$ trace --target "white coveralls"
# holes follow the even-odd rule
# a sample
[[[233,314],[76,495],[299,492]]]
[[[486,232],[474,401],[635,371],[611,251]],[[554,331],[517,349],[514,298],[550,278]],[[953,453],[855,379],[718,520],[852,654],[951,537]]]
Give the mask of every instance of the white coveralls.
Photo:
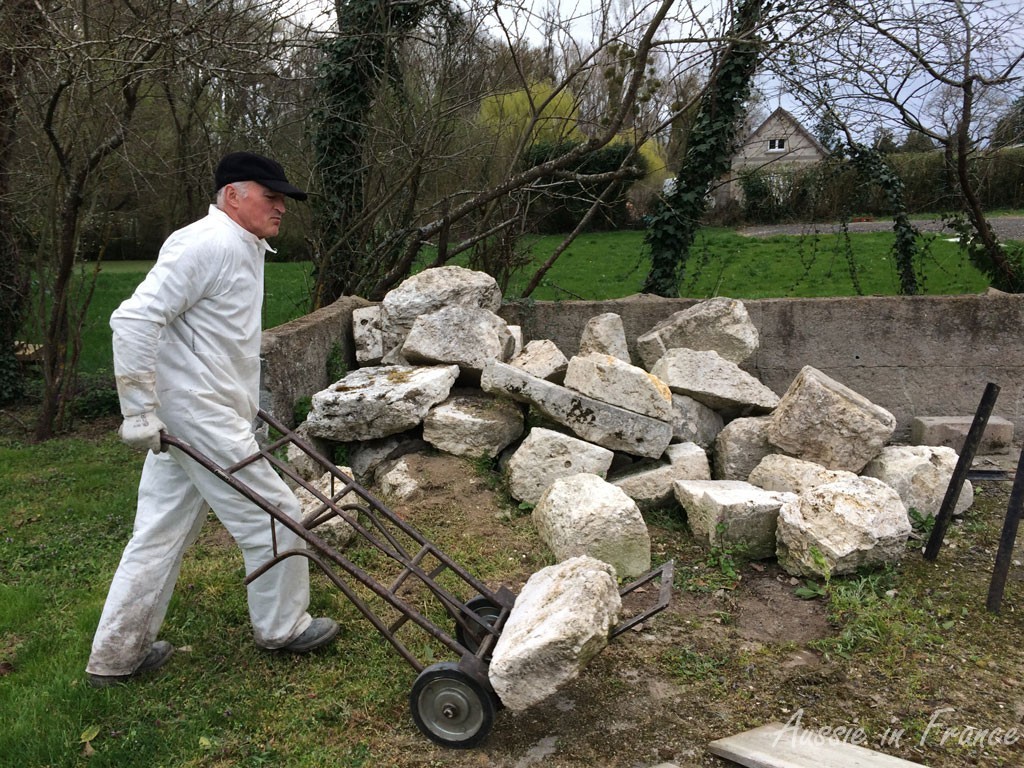
[[[170,433],[179,437],[222,466],[230,466],[258,450],[252,427],[258,405],[264,256],[269,246],[212,205],[206,217],[173,233],[162,246],[157,263],[136,290],[111,316],[115,374],[124,417],[154,411]],[[198,535],[210,507],[239,545],[248,574],[266,562],[273,553],[269,515],[175,448],[147,455],[141,477],[134,529],[115,573],[94,639],[87,672],[100,675],[130,675],[148,653],[162,625],[185,552]],[[257,645],[267,648],[283,647],[310,626],[308,562],[296,555],[274,566],[248,586],[248,607]],[[301,517],[299,503],[286,484],[265,461],[238,472],[237,478],[297,520]],[[280,524],[275,524],[279,551],[303,547],[303,540]]]

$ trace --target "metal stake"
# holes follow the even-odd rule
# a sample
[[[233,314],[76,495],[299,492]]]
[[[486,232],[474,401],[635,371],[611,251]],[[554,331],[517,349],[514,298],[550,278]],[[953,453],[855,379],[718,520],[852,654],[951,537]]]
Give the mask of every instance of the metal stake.
[[[1019,459],[998,549],[986,604],[987,609],[995,614],[999,612],[1021,515],[1021,510],[1024,502],[1024,456],[1023,450]]]
[[[985,389],[939,510],[936,516],[933,528],[924,552],[925,559],[932,560],[937,558],[958,499],[980,443],[1000,390],[999,385],[989,382]]]

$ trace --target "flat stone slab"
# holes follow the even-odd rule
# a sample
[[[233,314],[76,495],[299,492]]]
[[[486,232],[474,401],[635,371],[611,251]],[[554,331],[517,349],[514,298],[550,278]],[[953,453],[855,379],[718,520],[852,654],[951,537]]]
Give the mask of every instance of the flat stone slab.
[[[650,372],[667,384],[673,393],[688,396],[725,415],[758,414],[769,412],[779,404],[779,396],[753,376],[712,350],[694,350],[682,348],[669,349],[652,367]]]
[[[481,378],[481,388],[486,392],[506,396],[515,400],[532,404],[543,414],[573,431],[580,438],[613,451],[619,451],[647,458],[659,458],[671,442],[673,427],[668,423],[596,400],[562,386],[537,378],[514,366],[492,360],[484,369]]]
[[[819,731],[808,730],[796,725],[774,722],[746,732],[713,741],[708,746],[708,752],[749,768],[822,768],[826,766],[846,766],[850,768],[924,768],[921,764],[884,754],[852,742],[852,737],[848,740],[826,737]]]
[[[910,427],[910,443],[917,445],[950,447],[961,454],[966,439],[974,420],[974,416],[935,416],[933,417],[917,417],[912,420]],[[990,416],[977,451],[981,455],[1009,454],[1013,443],[1014,429],[1013,423],[999,416]]]

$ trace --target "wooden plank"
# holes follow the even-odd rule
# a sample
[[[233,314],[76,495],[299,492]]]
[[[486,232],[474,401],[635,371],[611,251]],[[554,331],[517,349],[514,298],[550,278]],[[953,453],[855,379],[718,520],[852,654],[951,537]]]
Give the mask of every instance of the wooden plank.
[[[806,730],[798,726],[774,722],[749,731],[711,742],[707,747],[711,753],[751,768],[869,768],[921,768],[921,764],[890,756],[838,738],[829,738],[818,732]]]

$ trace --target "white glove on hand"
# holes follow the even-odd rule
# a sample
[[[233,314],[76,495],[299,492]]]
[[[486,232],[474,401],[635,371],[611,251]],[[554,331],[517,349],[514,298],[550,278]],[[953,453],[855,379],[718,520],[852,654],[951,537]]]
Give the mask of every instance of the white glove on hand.
[[[158,453],[166,449],[161,445],[160,434],[165,428],[163,422],[152,412],[148,412],[125,418],[119,430],[120,437],[124,443],[139,451],[150,451]]]

